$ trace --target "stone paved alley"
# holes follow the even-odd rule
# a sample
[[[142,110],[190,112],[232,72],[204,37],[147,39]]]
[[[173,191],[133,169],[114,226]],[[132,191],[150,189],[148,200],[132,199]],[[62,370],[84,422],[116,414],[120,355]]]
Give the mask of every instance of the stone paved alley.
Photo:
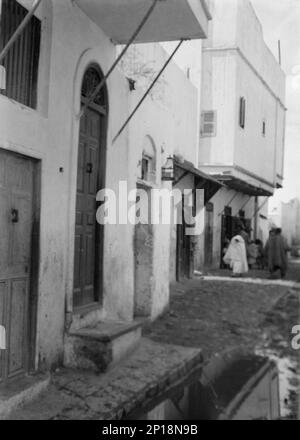
[[[297,407],[296,394],[298,386],[299,358],[298,352],[291,348],[291,328],[300,323],[299,304],[300,295],[299,284],[295,287],[287,287],[274,284],[270,285],[263,285],[259,279],[257,284],[249,284],[244,282],[216,281],[198,279],[187,282],[173,285],[172,290],[170,312],[145,330],[145,335],[155,341],[170,343],[191,347],[201,347],[206,360],[221,353],[225,350],[233,349],[239,346],[269,357],[277,361],[279,368],[283,365],[281,373],[283,382],[287,381],[282,399],[282,413],[288,418],[297,418]],[[295,264],[290,269],[288,278],[298,282],[300,277],[299,270],[299,265]],[[228,275],[226,271],[218,271],[217,275]],[[260,271],[261,278],[266,278],[267,273]]]
[[[92,419],[111,418],[112,411],[121,415],[124,410],[121,397],[128,403],[128,393],[134,395],[140,384],[144,394],[147,387],[150,395],[154,392],[150,385],[156,374],[167,378],[167,373],[182,358],[192,356],[189,367],[185,361],[175,375],[183,369],[190,368],[203,357],[205,363],[227,350],[243,348],[276,360],[280,371],[281,393],[281,414],[283,419],[296,419],[297,415],[298,361],[298,353],[291,348],[291,328],[299,323],[299,284],[291,283],[291,287],[276,285],[263,285],[259,279],[256,284],[249,284],[243,281],[212,281],[199,278],[172,285],[170,310],[154,323],[144,327],[144,336],[139,356],[134,355],[122,365],[123,374],[113,370],[107,374],[98,376],[94,374],[64,370],[58,371],[53,378],[51,388],[36,401],[11,415],[11,419]],[[141,367],[146,370],[144,377],[136,370]],[[141,400],[146,399],[137,391]],[[143,383],[146,376],[148,383]],[[109,390],[109,398],[105,394]]]

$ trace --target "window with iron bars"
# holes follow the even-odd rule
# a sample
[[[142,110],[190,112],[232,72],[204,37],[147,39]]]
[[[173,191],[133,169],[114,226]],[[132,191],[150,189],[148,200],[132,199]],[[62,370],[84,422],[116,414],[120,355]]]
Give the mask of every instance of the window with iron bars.
[[[0,93],[24,105],[35,109],[37,105],[38,69],[39,63],[41,32],[41,23],[38,18],[32,17],[20,36],[13,45],[2,62],[6,72],[6,90],[0,90]],[[23,20],[28,13],[27,9],[22,6],[15,0],[2,0],[0,31],[0,50],[2,50]]]

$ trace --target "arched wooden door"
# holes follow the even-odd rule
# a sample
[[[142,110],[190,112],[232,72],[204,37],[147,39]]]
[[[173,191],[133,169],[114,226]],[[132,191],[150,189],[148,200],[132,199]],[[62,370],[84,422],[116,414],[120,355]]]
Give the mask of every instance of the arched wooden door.
[[[76,213],[74,271],[74,307],[81,307],[100,302],[102,298],[103,248],[103,227],[96,223],[96,193],[104,187],[106,162],[105,152],[107,109],[107,89],[103,88],[86,110],[80,121],[80,129],[78,153],[77,188]],[[101,80],[101,73],[96,67],[92,66],[86,71],[83,81],[81,95],[82,104],[85,104]]]

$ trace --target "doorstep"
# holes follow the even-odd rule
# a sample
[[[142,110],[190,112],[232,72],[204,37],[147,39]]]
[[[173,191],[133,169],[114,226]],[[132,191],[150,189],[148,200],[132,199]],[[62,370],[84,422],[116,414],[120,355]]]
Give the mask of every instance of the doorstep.
[[[91,326],[76,330],[72,330],[65,336],[65,350],[64,363],[65,367],[90,370],[96,372],[103,372],[120,361],[131,353],[137,348],[141,338],[142,328],[141,323],[135,322],[129,322],[104,321]]]
[[[50,382],[50,374],[37,374],[30,376],[25,376],[12,380],[7,383],[0,385],[0,420],[6,419],[8,415],[19,407],[33,400],[39,396],[48,386]]]

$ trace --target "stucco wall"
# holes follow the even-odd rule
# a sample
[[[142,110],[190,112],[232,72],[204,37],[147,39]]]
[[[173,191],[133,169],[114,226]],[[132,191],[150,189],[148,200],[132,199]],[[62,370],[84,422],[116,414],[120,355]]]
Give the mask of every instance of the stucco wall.
[[[156,180],[153,184],[149,185],[149,190],[156,189],[170,188],[170,183],[161,183],[161,167],[164,165],[168,155],[173,154],[174,139],[177,133],[175,120],[170,112],[154,100],[148,98],[132,120],[129,126],[129,180],[134,189],[141,176],[141,160],[146,137],[150,137],[156,153]],[[153,233],[152,264],[152,277],[146,281],[150,284],[151,299],[150,304],[150,317],[154,318],[168,307],[169,295],[169,260],[170,226],[159,224],[152,226]],[[136,90],[131,92],[130,101],[130,107],[133,108],[139,101],[143,94],[143,90]]]
[[[67,2],[53,2],[53,18],[50,9],[44,13],[43,30],[53,21],[52,32],[48,28],[46,41],[43,40],[41,48],[41,60],[48,58],[50,70],[48,75],[41,67],[39,81],[45,88],[45,95],[49,96],[49,104],[46,111],[39,105],[37,111],[26,108],[0,95],[0,117],[1,147],[40,159],[42,167],[41,187],[40,261],[37,339],[38,343],[37,358],[42,362],[50,363],[58,361],[62,357],[64,320],[65,311],[72,311],[74,233],[78,136],[79,130],[79,122],[76,116],[79,110],[81,82],[85,70],[91,62],[96,62],[106,72],[114,59],[115,50],[106,36],[75,6]],[[133,278],[132,231],[128,228],[117,227],[105,230],[105,243],[104,264],[106,268],[104,280],[104,294],[109,292],[110,300],[105,303],[106,314],[129,320],[132,314]],[[108,130],[107,161],[107,185],[112,186],[116,178],[128,177],[128,154],[125,134],[113,148],[110,141],[128,112],[127,99],[128,89],[126,80],[116,71],[108,83],[110,114]],[[122,235],[122,242],[116,237]]]
[[[236,53],[237,65],[236,100],[234,120],[235,132],[235,152],[234,163],[253,173],[267,181],[272,185],[275,184],[275,170],[276,150],[278,145],[277,138],[278,121],[279,117],[278,112],[281,111],[281,120],[284,115],[284,110],[277,106],[277,102],[259,79],[240,56]],[[245,128],[243,129],[238,125],[239,111],[239,97],[245,97],[246,101],[246,113]],[[266,124],[266,132],[265,137],[262,133],[263,120]]]
[[[225,48],[229,48],[238,47],[243,53],[252,65],[261,75],[269,86],[278,96],[283,103],[285,99],[285,74],[267,45],[264,43],[262,26],[257,17],[250,0],[210,0],[209,5],[213,18],[209,26],[209,37],[204,43],[204,47]]]
[[[216,136],[208,137],[200,137],[199,164],[213,164],[232,165],[234,161],[234,153],[235,131],[234,119],[236,102],[236,58],[229,53],[224,53],[219,57],[215,57],[210,53],[204,51],[203,58],[203,66],[201,98],[201,111],[210,111],[212,110],[216,112]]]
[[[281,208],[281,224],[284,235],[288,241],[289,246],[294,245],[300,245],[300,204],[299,199],[294,199],[287,203],[282,203]]]
[[[269,190],[278,183],[282,183],[283,169],[285,113],[284,103],[285,99],[285,75],[274,56],[270,51],[263,39],[262,27],[249,0],[211,0],[210,5],[213,17],[208,40],[204,42],[203,52],[202,110],[217,110],[217,134],[213,137],[201,137],[199,160],[200,164],[233,164],[269,182]],[[246,120],[245,130],[239,127],[239,97],[246,97]],[[266,123],[266,135],[262,136],[262,127],[264,119]]]
[[[34,111],[0,95],[0,147],[36,158],[41,160],[41,210],[39,288],[36,360],[46,364],[58,362],[62,359],[65,318],[65,312],[72,313],[75,217],[79,118],[81,82],[86,68],[92,63],[98,64],[104,72],[108,71],[116,56],[116,49],[102,31],[72,2],[43,2],[44,10],[38,10],[37,15],[43,19],[38,109]],[[106,187],[118,191],[119,181],[127,180],[128,190],[135,188],[140,172],[140,164],[143,143],[146,136],[152,137],[157,153],[157,187],[171,186],[167,184],[161,185],[160,170],[169,154],[182,151],[188,159],[197,162],[196,129],[197,118],[196,114],[197,96],[194,88],[176,66],[172,66],[168,83],[163,82],[163,101],[152,96],[148,98],[130,125],[112,145],[112,140],[134,106],[142,96],[143,90],[129,91],[128,81],[117,68],[107,82],[109,105],[107,144]],[[103,309],[82,322],[89,323],[96,319],[104,318],[129,321],[133,319],[134,301],[134,225],[106,225],[104,232],[104,252]],[[152,303],[151,318],[155,317],[167,307],[169,296],[169,253],[170,231],[169,226],[155,226],[154,231]],[[167,58],[163,51],[159,58],[159,64]],[[153,57],[159,57],[154,48]]]
[[[196,165],[198,157],[197,141],[198,129],[198,92],[196,88],[188,79],[184,73],[172,60],[150,93],[150,97],[153,102],[169,113],[174,122],[175,132],[173,132],[173,144],[172,151],[176,154],[182,155],[185,159],[190,161]],[[145,91],[149,87],[156,76],[167,60],[169,56],[160,44],[139,44],[131,47],[121,64],[121,68],[126,76],[134,79],[138,87]],[[184,42],[179,51],[184,52]]]

